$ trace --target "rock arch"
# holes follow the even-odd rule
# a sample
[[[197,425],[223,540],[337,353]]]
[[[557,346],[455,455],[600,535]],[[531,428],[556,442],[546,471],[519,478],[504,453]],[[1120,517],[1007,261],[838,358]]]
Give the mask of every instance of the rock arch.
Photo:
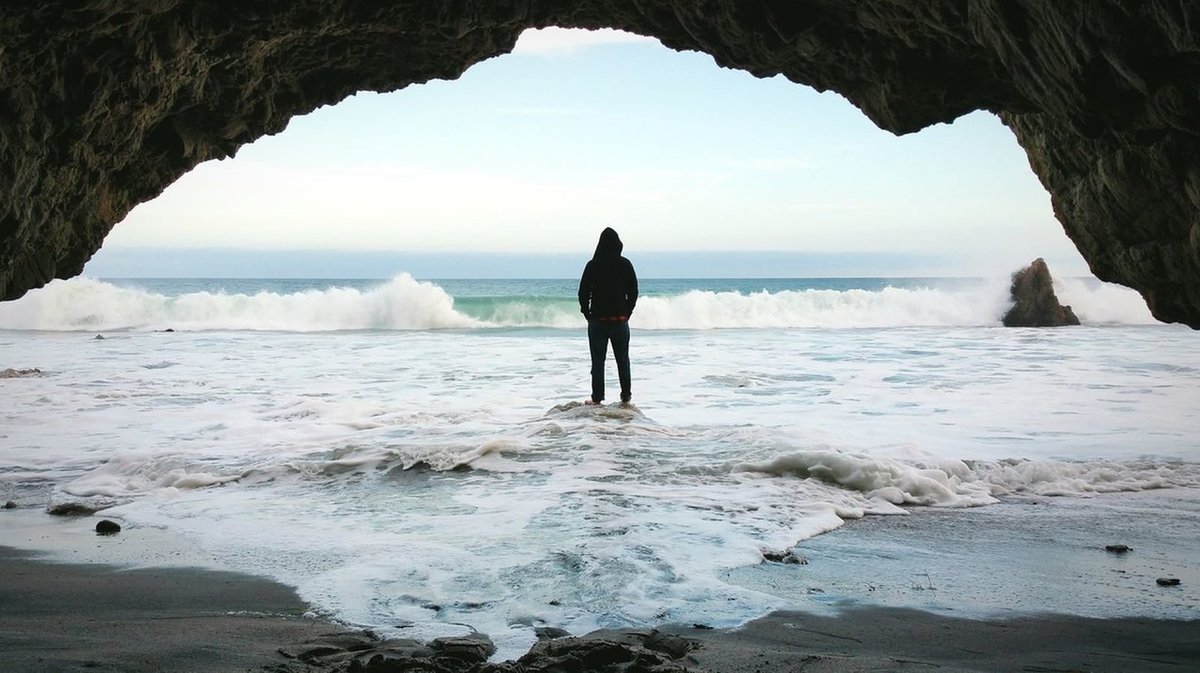
[[[77,275],[115,223],[201,161],[232,155],[240,145],[283,129],[289,119],[362,90],[389,91],[432,79],[452,79],[480,60],[509,52],[526,27],[616,28],[656,37],[672,49],[706,51],[719,64],[843,94],[880,127],[900,135],[980,109],[994,111],[1013,132],[1050,195],[1056,215],[1097,276],[1139,289],[1158,318],[1200,326],[1200,3],[1184,0],[484,0],[313,0],[279,1],[97,0],[90,2],[12,0],[0,8],[0,272],[0,298],[11,299],[52,279]]]

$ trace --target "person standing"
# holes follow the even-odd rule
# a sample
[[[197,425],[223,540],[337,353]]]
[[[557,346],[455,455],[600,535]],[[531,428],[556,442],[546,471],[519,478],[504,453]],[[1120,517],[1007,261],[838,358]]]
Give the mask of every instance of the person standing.
[[[623,405],[631,400],[631,382],[629,352],[630,333],[628,323],[638,299],[638,284],[635,270],[631,262],[622,255],[623,245],[616,231],[606,227],[600,235],[593,257],[584,267],[579,286],[578,297],[581,311],[588,321],[588,336],[591,361],[591,376],[592,392],[587,404],[600,404],[605,398],[604,366],[610,341],[617,367]]]

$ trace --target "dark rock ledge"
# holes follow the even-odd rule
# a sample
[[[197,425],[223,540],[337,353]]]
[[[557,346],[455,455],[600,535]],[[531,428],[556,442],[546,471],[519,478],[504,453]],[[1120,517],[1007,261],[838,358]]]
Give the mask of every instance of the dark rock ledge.
[[[403,639],[379,640],[371,634],[334,634],[309,643],[299,652],[280,651],[281,655],[300,664],[303,668],[285,664],[270,668],[279,673],[313,669],[341,673],[542,673],[581,671],[612,673],[683,673],[696,668],[685,657],[699,645],[694,640],[650,629],[605,630],[578,637],[571,636],[541,640],[526,654],[514,661],[491,664],[485,660],[496,650],[490,640],[481,633],[463,637],[437,639],[428,644]]]
[[[658,38],[671,49],[707,52],[718,65],[839,92],[884,130],[901,135],[981,109],[997,113],[1029,156],[1031,168],[1050,193],[1055,215],[1098,277],[1140,290],[1156,318],[1200,327],[1200,2],[1173,0],[855,0],[800,0],[778,3],[748,3],[737,0],[530,0],[525,2],[394,0],[303,0],[292,2],[145,0],[53,1],[0,3],[0,240],[0,299],[12,299],[55,278],[76,276],[115,224],[200,162],[233,155],[241,145],[284,129],[290,119],[364,90],[386,92],[433,79],[454,79],[474,63],[509,52],[525,27],[618,28]]]

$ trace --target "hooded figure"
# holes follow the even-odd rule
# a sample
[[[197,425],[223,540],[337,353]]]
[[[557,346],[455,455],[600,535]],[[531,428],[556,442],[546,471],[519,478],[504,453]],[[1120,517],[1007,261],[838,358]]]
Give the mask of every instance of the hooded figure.
[[[588,320],[588,334],[591,357],[592,391],[590,403],[599,404],[604,398],[604,365],[607,354],[608,342],[612,342],[621,388],[621,401],[627,404],[631,397],[629,359],[628,355],[629,333],[628,321],[635,307],[638,296],[637,277],[632,263],[622,255],[623,245],[616,231],[606,227],[601,234],[593,257],[585,266],[579,285],[578,296],[581,311]]]

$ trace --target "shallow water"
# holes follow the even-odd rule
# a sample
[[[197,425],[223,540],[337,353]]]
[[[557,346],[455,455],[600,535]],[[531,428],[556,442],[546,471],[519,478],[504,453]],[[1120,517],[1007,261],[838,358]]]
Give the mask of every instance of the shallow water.
[[[1133,616],[1160,619],[1200,620],[1200,490],[1175,488],[1080,497],[1009,496],[997,505],[970,509],[917,508],[906,518],[867,517],[832,534],[804,540],[794,552],[805,564],[766,563],[735,568],[724,575],[729,582],[781,596],[808,612],[832,611],[851,603],[913,608],[967,618],[991,619],[1030,614],[1068,614],[1097,618]],[[1106,551],[1108,545],[1125,545],[1133,550],[1124,554]],[[1159,586],[1157,578],[1179,578],[1178,586]]]
[[[97,503],[132,527],[157,527],[190,541],[215,564],[283,580],[328,616],[395,634],[424,638],[476,628],[493,636],[505,652],[520,653],[532,640],[533,625],[548,624],[579,632],[598,627],[675,621],[730,625],[797,602],[796,593],[730,576],[762,561],[762,550],[778,551],[869,514],[901,514],[915,507],[962,508],[994,504],[1011,495],[1074,496],[1200,486],[1200,452],[1194,437],[1200,414],[1200,351],[1193,331],[1176,326],[1104,323],[1063,330],[1008,330],[989,324],[912,324],[908,302],[965,303],[983,288],[826,290],[832,309],[802,288],[729,295],[700,287],[659,298],[677,317],[724,305],[718,321],[741,327],[676,329],[633,326],[634,409],[584,407],[588,357],[582,331],[540,324],[482,327],[439,288],[400,279],[378,288],[251,294],[162,294],[87,282],[0,312],[0,328],[58,321],[58,330],[0,330],[1,367],[41,368],[43,375],[1,381],[7,402],[0,414],[0,497]],[[440,329],[354,329],[366,306],[399,292],[407,298],[382,313],[413,316],[415,305],[462,323]],[[250,331],[241,324],[282,305],[278,315],[295,322],[297,306],[342,306],[332,331]],[[814,326],[864,303],[894,307],[898,324],[870,329]],[[78,303],[99,307],[126,291],[125,314],[95,313],[98,324],[116,325],[99,340],[78,321]],[[751,327],[797,296],[805,296],[798,326]],[[331,316],[316,309],[304,317],[310,328]],[[155,332],[167,317],[180,332]]]

